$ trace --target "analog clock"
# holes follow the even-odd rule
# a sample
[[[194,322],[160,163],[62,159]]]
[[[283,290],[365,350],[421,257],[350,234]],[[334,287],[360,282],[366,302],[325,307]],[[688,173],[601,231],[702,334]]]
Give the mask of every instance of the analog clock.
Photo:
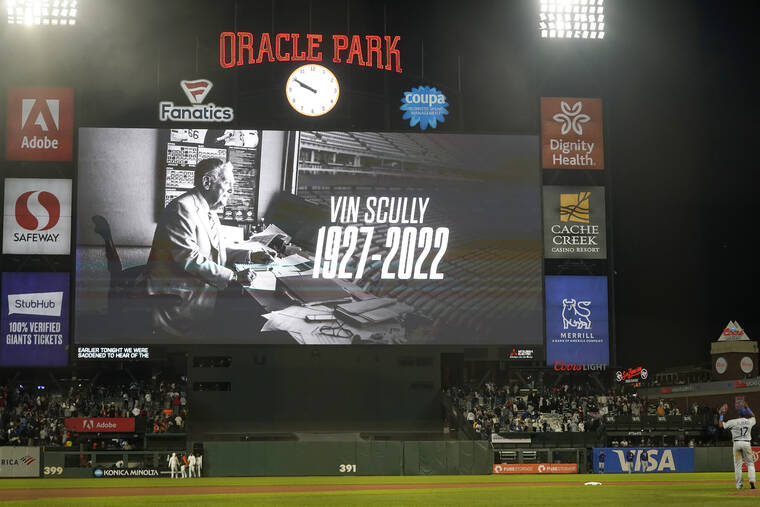
[[[306,64],[294,70],[289,77],[285,86],[285,93],[289,103],[297,112],[307,116],[319,116],[327,113],[336,105],[340,92],[339,84],[335,75],[324,66],[315,64]]]

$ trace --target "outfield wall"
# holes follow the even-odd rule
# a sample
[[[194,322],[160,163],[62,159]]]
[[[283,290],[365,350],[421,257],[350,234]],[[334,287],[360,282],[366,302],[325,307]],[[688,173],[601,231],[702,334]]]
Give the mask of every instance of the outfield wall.
[[[488,442],[476,441],[349,441],[345,442],[204,442],[204,468],[206,474],[216,476],[319,476],[342,475],[426,475],[447,474],[478,475],[492,473],[493,453]]]

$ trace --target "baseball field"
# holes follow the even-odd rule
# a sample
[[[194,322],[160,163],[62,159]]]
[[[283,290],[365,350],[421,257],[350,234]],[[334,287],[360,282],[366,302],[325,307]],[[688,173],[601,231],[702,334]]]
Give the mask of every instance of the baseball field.
[[[715,505],[760,505],[760,490],[736,491],[731,473],[693,473],[689,474],[631,475],[567,475],[543,476],[535,475],[501,476],[310,477],[199,478],[193,479],[0,479],[0,503],[2,507],[17,505],[65,506],[206,505],[271,505],[340,506],[344,505],[385,506],[463,505],[472,506],[499,505],[617,506],[632,505],[643,507],[682,505],[696,506]],[[600,482],[602,485],[583,485],[587,482]]]

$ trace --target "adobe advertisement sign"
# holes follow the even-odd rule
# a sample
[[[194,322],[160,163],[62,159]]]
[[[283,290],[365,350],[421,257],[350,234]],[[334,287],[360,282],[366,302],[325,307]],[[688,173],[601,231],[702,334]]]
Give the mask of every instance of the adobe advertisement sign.
[[[547,169],[604,169],[603,125],[602,120],[602,99],[562,97],[541,97],[542,168]]]
[[[93,418],[78,417],[74,418],[64,418],[64,427],[68,430],[80,433],[120,432],[129,433],[135,431],[135,418]]]
[[[6,132],[6,159],[17,161],[57,161],[68,162],[72,160],[73,144],[73,110],[74,97],[73,88],[12,87],[8,89]]]
[[[606,242],[605,197],[604,187],[598,186],[583,187],[567,186],[543,186],[544,242],[544,258],[580,259],[606,259]]]
[[[603,473],[628,473],[629,469],[633,473],[689,473],[694,472],[694,448],[671,448],[657,447],[655,448],[593,448],[593,469],[595,473],[600,473],[599,466],[599,454],[604,451],[604,468]],[[642,456],[644,449],[647,453],[647,459],[643,461]],[[633,460],[628,460],[631,451]]]
[[[0,366],[65,366],[68,360],[69,306],[69,273],[2,273],[2,341],[0,341]]]
[[[547,364],[552,365],[559,361],[582,365],[609,365],[608,293],[606,276],[545,276],[546,318],[546,334]]]
[[[72,186],[71,180],[64,179],[5,178],[3,233],[3,254],[12,254],[66,255],[70,253]]]

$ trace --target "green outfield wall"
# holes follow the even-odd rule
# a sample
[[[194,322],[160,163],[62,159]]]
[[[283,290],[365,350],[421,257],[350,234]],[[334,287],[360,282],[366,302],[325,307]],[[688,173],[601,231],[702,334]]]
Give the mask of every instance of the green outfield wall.
[[[216,476],[295,476],[308,475],[319,476],[342,475],[423,475],[446,474],[491,474],[493,462],[493,453],[488,442],[456,441],[348,441],[344,442],[204,442],[204,469],[206,474]]]

